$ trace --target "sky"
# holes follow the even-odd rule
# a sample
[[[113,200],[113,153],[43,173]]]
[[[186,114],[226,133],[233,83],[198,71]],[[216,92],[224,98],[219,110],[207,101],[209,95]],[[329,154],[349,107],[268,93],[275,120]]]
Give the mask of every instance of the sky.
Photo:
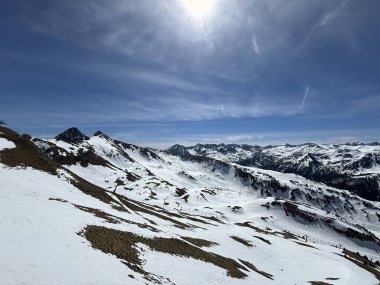
[[[335,143],[380,141],[380,0],[116,0],[19,0],[15,1],[2,1],[0,12],[0,119],[19,132],[42,137],[52,137],[70,127],[77,127],[89,135],[99,129],[113,137],[128,142],[163,148],[175,143],[190,145],[198,143],[244,143],[264,145],[269,144],[316,142]]]

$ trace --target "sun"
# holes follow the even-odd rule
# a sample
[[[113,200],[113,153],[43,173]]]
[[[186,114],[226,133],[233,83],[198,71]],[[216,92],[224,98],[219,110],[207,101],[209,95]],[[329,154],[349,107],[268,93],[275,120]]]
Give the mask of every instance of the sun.
[[[209,17],[213,11],[214,5],[215,0],[183,0],[184,5],[188,13],[195,18],[204,19]]]

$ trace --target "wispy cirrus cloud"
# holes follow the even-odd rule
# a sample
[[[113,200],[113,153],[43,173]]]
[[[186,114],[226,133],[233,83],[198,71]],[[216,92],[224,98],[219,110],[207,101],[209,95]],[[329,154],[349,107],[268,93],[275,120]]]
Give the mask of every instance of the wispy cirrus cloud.
[[[212,17],[196,22],[188,14],[179,0],[158,1],[142,0],[123,1],[85,0],[79,2],[30,0],[19,6],[8,2],[0,12],[1,24],[10,34],[3,34],[0,57],[1,62],[0,73],[1,99],[0,112],[12,125],[36,127],[46,124],[53,126],[80,125],[86,127],[97,126],[125,126],[132,123],[178,123],[218,121],[220,128],[224,126],[224,120],[251,120],[254,127],[258,120],[268,128],[273,128],[283,121],[289,122],[284,128],[307,128],[305,120],[318,121],[318,127],[330,128],[331,121],[340,126],[348,119],[358,124],[365,117],[369,122],[378,120],[379,71],[377,57],[380,41],[376,36],[380,27],[380,21],[376,13],[380,5],[376,0],[351,1],[343,0],[304,2],[296,0],[255,1],[243,0],[237,4],[234,0],[217,1]],[[312,85],[312,97],[305,91],[305,85]],[[18,11],[16,18],[9,11]]]

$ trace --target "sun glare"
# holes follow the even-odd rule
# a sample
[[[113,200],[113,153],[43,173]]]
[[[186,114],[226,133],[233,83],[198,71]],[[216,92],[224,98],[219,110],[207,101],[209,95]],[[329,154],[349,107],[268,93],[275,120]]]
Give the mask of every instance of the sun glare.
[[[213,8],[215,0],[183,0],[187,11],[191,14],[191,16],[202,19],[209,17],[213,10]]]

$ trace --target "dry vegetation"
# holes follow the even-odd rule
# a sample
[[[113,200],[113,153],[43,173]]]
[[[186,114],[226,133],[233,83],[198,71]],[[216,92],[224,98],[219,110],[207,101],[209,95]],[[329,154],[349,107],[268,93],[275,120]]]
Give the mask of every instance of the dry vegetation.
[[[236,241],[248,247],[253,247],[252,243],[249,241],[245,239],[241,238],[237,236],[232,235],[232,236],[229,237]]]
[[[265,277],[269,279],[272,279],[273,281],[273,275],[266,272],[258,269],[252,264],[250,262],[239,259],[239,261],[245,265],[247,267],[259,274],[264,276]]]
[[[379,261],[372,262],[374,261],[370,260],[369,260],[367,256],[363,256],[356,252],[356,253],[346,249],[343,249],[343,257],[352,262],[358,266],[374,275],[380,282],[380,270],[379,272],[380,266]]]
[[[196,246],[201,247],[209,247],[218,245],[218,243],[209,241],[204,239],[195,238],[189,237],[181,237],[182,239],[187,241],[191,243]]]
[[[271,245],[271,242],[268,240],[262,237],[258,236],[252,236],[254,237],[270,245]]]
[[[0,157],[1,163],[11,167],[30,167],[53,174],[57,174],[57,169],[59,165],[50,160],[40,153],[36,146],[30,141],[30,137],[26,136],[22,136],[13,131],[9,129],[4,127],[0,127],[0,136],[8,140],[13,142],[16,146],[16,148],[10,149],[5,149],[0,152]]]
[[[121,259],[131,269],[138,273],[142,274],[146,279],[151,280],[153,275],[145,271],[142,267],[143,262],[139,257],[139,251],[136,246],[139,242],[146,245],[152,250],[177,256],[192,258],[213,264],[227,271],[227,275],[236,278],[244,278],[248,276],[243,272],[246,268],[234,260],[223,256],[205,251],[182,240],[174,238],[164,238],[160,237],[152,238],[148,238],[131,233],[94,225],[90,225],[85,228],[81,234],[90,242],[94,248],[114,255]]]

